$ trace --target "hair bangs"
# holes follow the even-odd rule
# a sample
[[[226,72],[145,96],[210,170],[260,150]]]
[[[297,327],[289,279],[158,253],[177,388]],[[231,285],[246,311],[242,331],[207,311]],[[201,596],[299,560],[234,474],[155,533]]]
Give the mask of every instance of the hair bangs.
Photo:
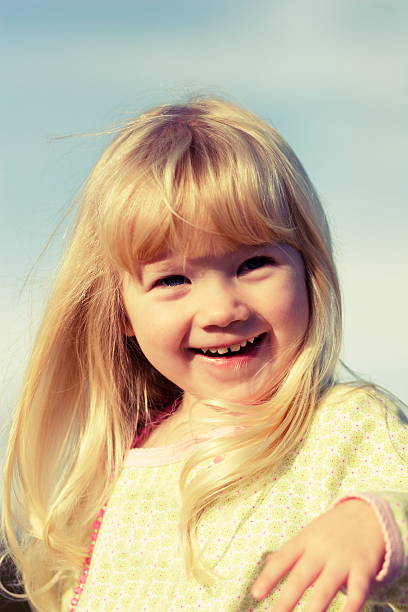
[[[125,171],[122,165],[121,181],[116,175],[116,188],[112,191],[101,215],[103,241],[110,257],[118,267],[132,272],[139,263],[153,260],[169,252],[175,252],[191,257],[234,250],[244,245],[284,242],[295,245],[296,239],[292,220],[287,212],[287,190],[276,172],[271,172],[271,159],[258,143],[248,141],[247,135],[219,134],[220,146],[214,146],[214,130],[196,123],[192,126],[186,123],[173,130],[170,144],[162,134],[155,132],[156,149],[154,158],[141,148],[129,155]],[[158,148],[156,140],[164,140]]]

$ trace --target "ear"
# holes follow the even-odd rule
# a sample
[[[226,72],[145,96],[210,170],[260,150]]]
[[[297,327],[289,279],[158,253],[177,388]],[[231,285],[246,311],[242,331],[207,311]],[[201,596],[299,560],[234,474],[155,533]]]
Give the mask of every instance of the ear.
[[[120,327],[123,334],[129,337],[134,337],[135,335],[133,328],[130,322],[126,312],[123,306],[122,306],[120,315]]]
[[[135,334],[132,327],[128,321],[123,327],[123,332],[126,336],[130,337],[134,337],[135,335]]]

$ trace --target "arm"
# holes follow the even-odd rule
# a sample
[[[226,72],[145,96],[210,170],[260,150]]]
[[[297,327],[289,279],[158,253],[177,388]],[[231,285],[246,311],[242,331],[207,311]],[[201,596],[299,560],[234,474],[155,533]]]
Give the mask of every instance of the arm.
[[[339,443],[337,448],[333,442],[333,436],[327,438],[331,444],[327,459],[333,463],[331,482],[336,484],[333,497],[327,511],[319,516],[276,552],[269,556],[265,567],[253,585],[254,597],[256,587],[263,587],[259,599],[268,594],[283,577],[287,577],[276,610],[280,612],[291,610],[309,586],[313,585],[310,610],[316,612],[324,610],[339,590],[347,591],[347,612],[359,611],[366,600],[391,603],[397,610],[407,609],[408,505],[407,461],[404,455],[407,442],[407,428],[390,407],[385,420],[383,403],[374,401],[365,393],[359,392],[358,397],[324,412],[319,423],[318,444],[326,439],[325,422],[336,423]]]

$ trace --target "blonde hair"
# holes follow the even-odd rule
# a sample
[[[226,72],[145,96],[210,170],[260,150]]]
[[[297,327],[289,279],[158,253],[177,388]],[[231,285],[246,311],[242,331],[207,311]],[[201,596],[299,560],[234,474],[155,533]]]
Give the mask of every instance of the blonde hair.
[[[239,482],[241,490],[285,460],[306,433],[312,414],[324,393],[333,386],[341,335],[340,297],[327,222],[313,186],[291,148],[271,126],[247,111],[220,99],[198,98],[185,104],[160,106],[143,114],[123,127],[93,169],[83,191],[81,209],[36,342],[9,443],[5,482],[3,528],[10,553],[20,571],[28,597],[37,610],[57,610],[62,593],[74,583],[83,563],[90,526],[98,510],[108,497],[136,431],[140,432],[180,396],[181,390],[153,369],[140,350],[135,339],[125,336],[126,317],[121,298],[121,275],[124,270],[134,273],[139,262],[151,260],[167,247],[192,255],[220,242],[227,248],[271,242],[286,243],[298,250],[303,257],[310,304],[310,321],[299,351],[279,384],[271,384],[254,412],[243,406],[223,404],[222,424],[246,424],[237,436],[204,443],[185,464],[180,481],[182,504],[180,523],[187,573],[208,584],[216,575],[203,560],[195,536],[201,515],[211,504],[226,501]],[[214,448],[228,456],[225,461],[194,479],[194,468],[214,454]]]

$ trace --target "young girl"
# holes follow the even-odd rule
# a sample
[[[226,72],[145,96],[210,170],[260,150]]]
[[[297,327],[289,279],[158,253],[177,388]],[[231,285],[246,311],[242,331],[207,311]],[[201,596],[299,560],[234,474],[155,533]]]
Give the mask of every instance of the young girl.
[[[3,522],[8,551],[18,568],[33,610],[72,612],[212,610],[218,612],[324,610],[407,609],[408,495],[404,447],[407,429],[396,407],[372,386],[335,384],[341,336],[340,296],[326,219],[314,189],[295,154],[273,128],[251,114],[227,102],[202,98],[186,104],[155,108],[126,125],[98,161],[83,191],[81,211],[40,331],[11,436],[6,469]]]

